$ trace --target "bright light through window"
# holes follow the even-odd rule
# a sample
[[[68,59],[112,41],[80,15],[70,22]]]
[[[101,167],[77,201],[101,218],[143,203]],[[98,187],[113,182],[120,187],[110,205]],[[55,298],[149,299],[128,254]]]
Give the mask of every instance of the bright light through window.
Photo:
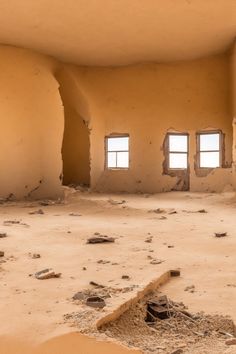
[[[203,134],[199,134],[199,162],[200,168],[215,168],[220,167],[220,133],[205,133]]]
[[[169,134],[168,139],[169,137],[169,168],[172,169],[187,169],[188,165],[188,137],[187,135],[175,134]]]
[[[127,137],[109,137],[106,139],[107,153],[107,167],[112,169],[119,168],[129,168],[129,137],[125,136]]]

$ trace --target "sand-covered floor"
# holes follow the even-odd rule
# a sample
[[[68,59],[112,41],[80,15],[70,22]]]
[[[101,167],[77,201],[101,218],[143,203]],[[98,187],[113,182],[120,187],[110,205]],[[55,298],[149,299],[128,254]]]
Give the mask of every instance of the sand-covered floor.
[[[114,289],[130,288],[132,290],[118,293],[111,299],[107,300],[106,311],[111,311],[120,302],[133,294],[157,276],[170,269],[181,268],[181,277],[173,279],[162,288],[162,292],[167,294],[173,301],[183,301],[193,312],[204,311],[210,314],[214,313],[229,315],[236,321],[236,199],[233,193],[217,194],[206,194],[179,192],[151,195],[108,195],[76,192],[69,194],[65,203],[43,206],[36,202],[9,203],[0,205],[0,233],[7,233],[7,237],[0,239],[0,251],[5,251],[5,256],[0,258],[0,311],[1,315],[0,328],[0,335],[29,340],[38,343],[77,330],[74,324],[65,320],[64,315],[80,311],[82,307],[70,299],[77,292],[89,288],[89,282],[94,281]],[[115,238],[115,243],[96,245],[85,244],[87,239],[98,232]],[[57,279],[39,280],[31,275],[45,268],[51,268],[63,274]],[[228,232],[226,237],[218,238],[214,236],[214,232]],[[29,214],[42,208],[44,214]],[[185,291],[187,286],[195,286],[193,291]],[[21,223],[5,225],[8,220]],[[31,258],[34,253],[40,254],[40,258]],[[154,264],[156,260],[163,260],[161,264]],[[128,275],[130,279],[122,279],[122,275]],[[205,208],[205,214],[198,211]]]

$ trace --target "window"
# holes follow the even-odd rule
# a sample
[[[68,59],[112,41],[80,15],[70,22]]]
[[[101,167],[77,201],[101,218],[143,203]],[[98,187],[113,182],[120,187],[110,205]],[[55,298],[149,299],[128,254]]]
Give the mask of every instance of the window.
[[[188,135],[186,134],[168,134],[168,161],[169,161],[168,165],[169,169],[187,169],[188,165]]]
[[[207,133],[203,132],[205,133],[199,133],[197,137],[198,151],[198,163],[200,168],[216,168],[221,166],[221,133],[219,132],[211,132]]]
[[[107,168],[112,169],[120,169],[124,168],[125,169],[129,168],[129,137],[127,136],[117,136],[113,137],[107,137],[106,140],[106,164]]]

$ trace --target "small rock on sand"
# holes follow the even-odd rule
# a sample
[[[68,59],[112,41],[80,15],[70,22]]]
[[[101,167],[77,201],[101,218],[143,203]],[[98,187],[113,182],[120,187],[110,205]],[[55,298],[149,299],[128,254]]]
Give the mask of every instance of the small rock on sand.
[[[0,238],[6,238],[7,237],[7,233],[0,233]]]
[[[4,257],[4,254],[6,254],[2,251],[0,251],[0,257]]]

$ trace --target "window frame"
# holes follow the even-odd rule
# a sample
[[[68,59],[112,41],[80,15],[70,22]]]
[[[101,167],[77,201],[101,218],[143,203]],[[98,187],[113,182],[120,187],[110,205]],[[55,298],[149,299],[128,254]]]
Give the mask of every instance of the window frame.
[[[109,135],[105,136],[105,169],[108,170],[128,170],[130,167],[130,138],[129,134],[117,134],[115,135]],[[108,149],[108,140],[111,138],[128,138],[128,150],[124,150],[110,151]],[[127,152],[128,154],[128,160],[129,166],[127,167],[117,167],[117,153],[119,153],[120,152]],[[108,153],[110,152],[115,152],[116,154],[116,167],[108,167]]]
[[[210,170],[218,168],[222,168],[223,162],[223,135],[221,130],[209,130],[207,131],[201,131],[196,133],[197,139],[197,165],[199,169],[204,170]],[[200,143],[200,136],[203,135],[212,135],[214,134],[218,134],[219,136],[219,150],[201,150]],[[219,153],[219,166],[215,167],[201,167],[200,162],[200,157],[201,153],[205,153],[204,152],[208,153],[213,152],[211,153],[215,152]]]
[[[168,132],[167,135],[167,167],[169,171],[187,171],[189,167],[189,134],[187,133]],[[186,152],[174,151],[170,151],[170,146],[169,141],[170,143],[169,137],[173,135],[174,136],[186,136],[187,138],[187,150]],[[170,155],[171,153],[178,154],[187,154],[187,167],[185,168],[174,168],[170,167]]]

